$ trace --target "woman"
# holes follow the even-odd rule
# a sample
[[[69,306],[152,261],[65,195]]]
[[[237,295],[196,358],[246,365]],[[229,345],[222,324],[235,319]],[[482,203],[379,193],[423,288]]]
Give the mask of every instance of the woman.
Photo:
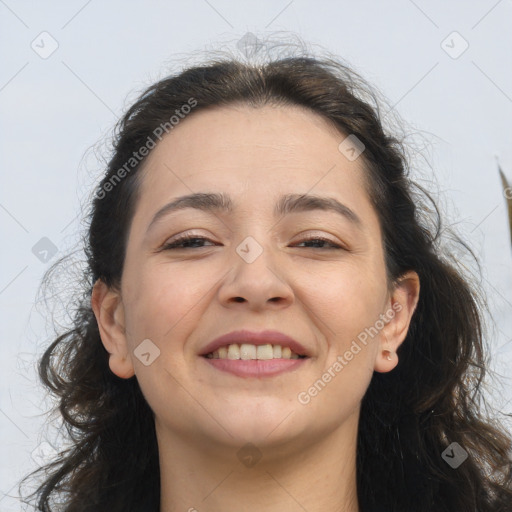
[[[296,56],[253,65],[232,59],[211,61],[160,81],[146,90],[118,124],[113,155],[92,204],[86,250],[88,261],[87,285],[72,328],[53,342],[39,362],[41,379],[60,399],[60,411],[74,440],[37,491],[38,510],[51,510],[50,501],[64,494],[64,511],[348,511],[353,512],[512,511],[511,438],[482,415],[480,385],[485,371],[479,302],[471,285],[438,250],[440,218],[428,215],[430,198],[412,183],[401,143],[384,131],[375,95],[357,74],[335,60]]]

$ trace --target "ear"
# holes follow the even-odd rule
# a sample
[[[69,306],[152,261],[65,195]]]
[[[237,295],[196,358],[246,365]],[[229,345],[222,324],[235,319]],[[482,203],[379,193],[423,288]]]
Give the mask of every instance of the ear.
[[[94,285],[91,299],[91,303],[98,325],[102,342],[105,348],[109,353],[109,366],[112,372],[119,377],[126,379],[132,377],[135,373],[128,347],[125,330],[124,311],[124,307],[119,292],[110,288],[99,278]]]
[[[381,332],[380,343],[374,367],[375,371],[384,373],[390,371],[395,368],[398,363],[398,359],[397,350],[406,337],[412,316],[416,308],[419,299],[420,285],[419,277],[416,272],[411,271],[402,275],[396,283],[387,303],[387,309],[381,317],[385,317],[385,324]]]

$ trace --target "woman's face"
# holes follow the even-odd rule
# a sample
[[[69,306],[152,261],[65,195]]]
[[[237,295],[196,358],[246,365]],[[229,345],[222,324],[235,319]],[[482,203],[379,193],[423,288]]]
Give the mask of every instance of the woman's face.
[[[354,152],[337,149],[346,136],[336,131],[315,113],[296,107],[260,107],[231,106],[197,112],[180,123],[150,152],[143,170],[140,194],[130,229],[115,321],[126,328],[121,335],[111,336],[102,330],[102,337],[111,354],[110,368],[124,378],[135,373],[145,396],[155,414],[157,430],[164,435],[190,439],[205,446],[240,446],[249,441],[262,447],[273,442],[308,443],[357,421],[360,403],[374,371],[389,371],[398,363],[395,355],[391,361],[382,356],[383,349],[395,350],[404,337],[411,311],[406,297],[399,306],[400,292],[388,289],[379,221],[365,189],[363,162]],[[202,354],[209,343],[217,337],[240,329],[258,332],[274,329],[296,340],[308,357],[277,364],[279,373],[256,375],[237,373],[241,363],[230,359],[221,363]],[[232,204],[230,209],[185,208],[174,210],[164,207],[180,197],[199,193],[222,195]],[[287,212],[275,213],[287,195],[289,206],[303,195],[339,201],[340,209],[315,207],[315,202],[302,200]],[[183,235],[189,235],[196,240],[165,248]]]

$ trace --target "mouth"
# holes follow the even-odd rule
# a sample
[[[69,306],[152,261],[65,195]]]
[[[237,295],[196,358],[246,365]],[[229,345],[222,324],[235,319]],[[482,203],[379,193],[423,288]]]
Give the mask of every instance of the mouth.
[[[281,332],[268,330],[260,332],[244,329],[223,335],[206,345],[200,354],[202,360],[215,372],[220,371],[230,373],[238,377],[252,377],[259,378],[270,377],[302,367],[311,360],[311,355],[306,348],[293,338]]]
[[[306,359],[306,355],[295,353],[290,347],[277,344],[271,344],[257,345],[245,343],[239,344],[236,343],[222,346],[212,352],[208,353],[202,356],[208,359],[239,360],[256,360],[263,361],[283,359],[283,360],[302,359]]]
[[[220,347],[212,352],[202,355],[202,357],[209,366],[224,373],[228,373],[237,377],[248,378],[255,378],[259,379],[273,377],[277,375],[297,369],[305,364],[310,358],[305,355],[296,353],[286,346],[269,344],[260,345],[244,344],[231,344]]]

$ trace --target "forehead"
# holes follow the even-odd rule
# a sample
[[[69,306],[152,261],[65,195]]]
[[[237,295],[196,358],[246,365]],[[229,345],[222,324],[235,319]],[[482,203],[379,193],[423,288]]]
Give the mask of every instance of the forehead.
[[[335,128],[328,120],[305,108],[294,106],[276,106],[268,105],[256,108],[243,105],[223,106],[195,112],[183,120],[157,144],[147,158],[142,171],[142,196],[150,194],[154,199],[172,193],[171,188],[177,188],[176,193],[198,191],[193,188],[202,187],[232,189],[234,193],[243,186],[253,189],[253,193],[277,191],[285,188],[287,192],[304,193],[314,188],[315,192],[334,192],[344,190],[349,193],[364,189],[364,165],[361,157],[351,162],[337,147],[347,136]]]

